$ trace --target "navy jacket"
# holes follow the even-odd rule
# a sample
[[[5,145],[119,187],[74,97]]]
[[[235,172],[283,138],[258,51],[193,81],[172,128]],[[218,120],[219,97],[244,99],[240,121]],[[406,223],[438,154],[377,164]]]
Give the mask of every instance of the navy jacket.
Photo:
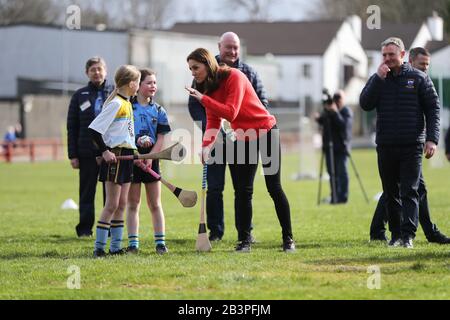
[[[98,91],[102,91],[103,102],[113,90],[113,86],[110,85],[106,82],[99,88],[89,82],[87,86],[80,89],[75,92],[71,99],[68,111],[67,120],[68,158],[70,159],[84,157],[93,157],[99,154],[97,149],[93,142],[92,137],[88,130],[88,127],[95,117],[94,106],[98,95]]]
[[[266,93],[261,80],[257,72],[253,68],[246,64],[242,62],[238,59],[233,67],[238,69],[246,75],[253,87],[263,105],[267,108],[269,104],[267,98]],[[188,106],[190,114],[192,118],[196,123],[201,121],[203,133],[206,129],[206,112],[204,108],[198,100],[190,96],[189,97]],[[216,59],[220,64],[220,57],[216,55]]]
[[[327,111],[323,112],[317,121],[322,126],[323,130],[322,136],[323,150],[328,152],[328,146],[331,138],[333,143],[333,149],[335,153],[341,153],[348,154],[351,148],[352,128],[352,122],[353,114],[352,110],[348,106],[344,106],[337,112],[331,112]]]
[[[404,63],[399,74],[395,76],[390,71],[385,79],[381,79],[376,73],[371,77],[367,83],[360,96],[360,104],[361,108],[367,111],[376,109],[377,113],[376,138],[377,145],[383,146],[410,145],[423,143],[426,141],[431,141],[437,144],[439,140],[440,112],[440,106],[439,99],[433,84],[428,75],[416,69],[412,68],[410,64]]]

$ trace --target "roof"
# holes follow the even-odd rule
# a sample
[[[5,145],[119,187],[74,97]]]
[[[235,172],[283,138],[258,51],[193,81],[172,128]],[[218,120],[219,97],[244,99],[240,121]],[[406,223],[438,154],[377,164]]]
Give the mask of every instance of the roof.
[[[402,39],[406,49],[410,48],[419,31],[422,26],[422,24],[415,23],[403,24],[383,22],[381,29],[377,29],[371,30],[363,26],[362,35],[362,47],[366,50],[381,50],[381,43],[385,40],[390,37],[397,37]]]
[[[430,41],[426,44],[425,48],[432,54],[450,45],[450,43],[447,41]]]
[[[344,21],[302,21],[300,22],[261,22],[239,23],[235,22],[221,23],[177,23],[169,31],[193,34],[219,36],[226,32],[231,31],[236,33],[241,38],[245,40],[248,55],[263,55],[270,53],[277,55],[323,55],[333,39],[342,25]]]

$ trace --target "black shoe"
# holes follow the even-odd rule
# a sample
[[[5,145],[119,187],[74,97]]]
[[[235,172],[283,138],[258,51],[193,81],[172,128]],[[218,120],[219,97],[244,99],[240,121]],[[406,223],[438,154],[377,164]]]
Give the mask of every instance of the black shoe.
[[[139,248],[135,246],[128,246],[126,250],[127,253],[130,254],[138,254],[139,252]]]
[[[157,244],[156,247],[156,253],[160,254],[161,255],[166,254],[168,251],[168,247],[167,249],[166,245],[162,244]]]
[[[109,250],[109,255],[115,256],[118,255],[123,255],[127,253],[127,249],[123,248],[117,251],[113,251]]]
[[[222,239],[223,238],[217,235],[211,234],[209,236],[209,241],[213,242],[217,241],[221,241]]]
[[[95,249],[93,253],[93,257],[96,258],[101,258],[106,256],[106,252],[104,250],[100,249]]]
[[[370,239],[371,243],[373,241],[379,241],[388,242],[389,240],[385,234],[380,234],[382,235],[375,236],[371,236]]]
[[[409,238],[406,238],[402,239],[402,243],[404,248],[412,249],[414,248],[413,243],[413,239],[408,237]]]
[[[432,243],[445,244],[450,244],[450,238],[443,234],[439,231],[436,232],[431,235],[427,237],[428,242]]]
[[[388,245],[390,247],[398,247],[403,246],[403,242],[402,239],[398,238],[395,238],[391,239],[391,240]]]
[[[293,239],[291,238],[289,238],[283,241],[283,251],[287,253],[292,253],[296,251],[295,243]]]
[[[78,232],[77,230],[77,235],[79,238],[92,237],[92,235],[93,235],[91,231]]]
[[[251,245],[249,241],[241,241],[236,245],[235,250],[236,252],[243,253],[247,253],[251,251]]]
[[[257,241],[253,234],[250,234],[250,236],[249,240],[251,244],[256,244],[257,242]]]

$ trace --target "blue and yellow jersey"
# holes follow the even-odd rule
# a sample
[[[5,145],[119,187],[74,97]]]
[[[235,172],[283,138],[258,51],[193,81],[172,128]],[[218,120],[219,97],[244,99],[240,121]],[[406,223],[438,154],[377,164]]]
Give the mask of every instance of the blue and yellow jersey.
[[[156,143],[158,133],[159,134],[166,134],[171,131],[166,111],[163,107],[153,102],[147,105],[140,105],[137,101],[133,103],[134,124],[134,128],[136,135],[136,139],[140,137],[145,135],[149,136],[153,145]]]
[[[136,149],[133,116],[133,109],[130,101],[118,94],[114,99],[104,106],[101,112],[88,127],[102,134],[102,137],[106,145],[111,148],[119,147],[131,149]]]

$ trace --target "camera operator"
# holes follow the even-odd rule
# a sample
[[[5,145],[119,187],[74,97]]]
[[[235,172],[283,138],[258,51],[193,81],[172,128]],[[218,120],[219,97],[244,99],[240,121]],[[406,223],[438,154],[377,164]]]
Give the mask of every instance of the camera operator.
[[[344,92],[341,90],[335,93],[333,97],[329,95],[328,91],[324,90],[324,94],[328,97],[323,102],[324,108],[323,112],[315,118],[321,126],[322,132],[323,151],[326,157],[327,171],[330,176],[331,194],[331,204],[341,204],[348,202],[348,193],[349,181],[347,165],[351,147],[352,127],[352,122],[353,114],[351,109],[344,105]],[[335,187],[335,192],[332,191]]]

